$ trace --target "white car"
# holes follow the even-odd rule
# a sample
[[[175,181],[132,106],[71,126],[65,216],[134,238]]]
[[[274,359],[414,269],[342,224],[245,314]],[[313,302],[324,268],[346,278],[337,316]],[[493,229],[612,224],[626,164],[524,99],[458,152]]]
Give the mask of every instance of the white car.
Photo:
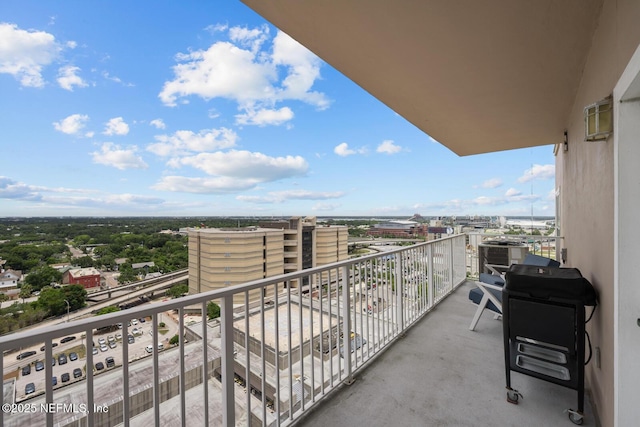
[[[148,353],[152,353],[153,351],[153,346],[151,345],[147,345],[145,349]]]

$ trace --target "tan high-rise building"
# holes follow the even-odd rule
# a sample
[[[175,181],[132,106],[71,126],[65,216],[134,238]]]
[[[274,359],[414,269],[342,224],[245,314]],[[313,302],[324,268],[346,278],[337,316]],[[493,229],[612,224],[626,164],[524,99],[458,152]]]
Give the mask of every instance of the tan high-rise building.
[[[268,221],[261,222],[258,227],[238,229],[189,229],[189,293],[198,293],[222,288],[264,278],[323,265],[346,259],[348,255],[348,229],[344,226],[317,226],[315,217],[308,218],[294,217],[288,220]],[[250,295],[250,300],[256,300],[260,297],[257,291]],[[274,290],[269,288],[265,296],[272,295]],[[291,282],[291,287],[298,287],[301,283]]]

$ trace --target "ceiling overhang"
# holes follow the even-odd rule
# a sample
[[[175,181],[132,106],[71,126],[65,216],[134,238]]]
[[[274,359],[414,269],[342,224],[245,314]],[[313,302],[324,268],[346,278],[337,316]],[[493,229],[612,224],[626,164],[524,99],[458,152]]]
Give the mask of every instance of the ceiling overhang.
[[[557,143],[561,141],[580,81],[602,5],[602,0],[558,0],[536,1],[503,0],[454,2],[450,1],[298,0],[241,0],[259,14],[298,41],[417,127],[459,155],[466,155]]]

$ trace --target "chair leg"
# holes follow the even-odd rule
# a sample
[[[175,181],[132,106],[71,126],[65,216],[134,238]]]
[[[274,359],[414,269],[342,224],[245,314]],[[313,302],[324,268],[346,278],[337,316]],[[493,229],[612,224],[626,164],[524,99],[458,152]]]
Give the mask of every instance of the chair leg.
[[[489,298],[485,292],[479,304],[475,314],[470,325],[469,330],[474,331],[477,324],[483,311],[487,304],[489,300]]]

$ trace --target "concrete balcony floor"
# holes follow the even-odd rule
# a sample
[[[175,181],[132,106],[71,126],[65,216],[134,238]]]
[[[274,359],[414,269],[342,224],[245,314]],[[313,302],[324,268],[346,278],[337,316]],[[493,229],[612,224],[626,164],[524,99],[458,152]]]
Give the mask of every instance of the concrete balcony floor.
[[[511,372],[512,386],[524,395],[517,406],[507,402],[501,320],[495,320],[489,311],[485,311],[473,333],[468,328],[476,308],[468,299],[468,292],[473,286],[472,282],[466,282],[415,326],[402,338],[357,376],[355,382],[338,390],[300,421],[299,425],[310,426],[491,426],[574,426],[564,411],[569,408],[577,409],[577,391],[517,373]],[[585,426],[597,426],[588,397],[585,393]]]

